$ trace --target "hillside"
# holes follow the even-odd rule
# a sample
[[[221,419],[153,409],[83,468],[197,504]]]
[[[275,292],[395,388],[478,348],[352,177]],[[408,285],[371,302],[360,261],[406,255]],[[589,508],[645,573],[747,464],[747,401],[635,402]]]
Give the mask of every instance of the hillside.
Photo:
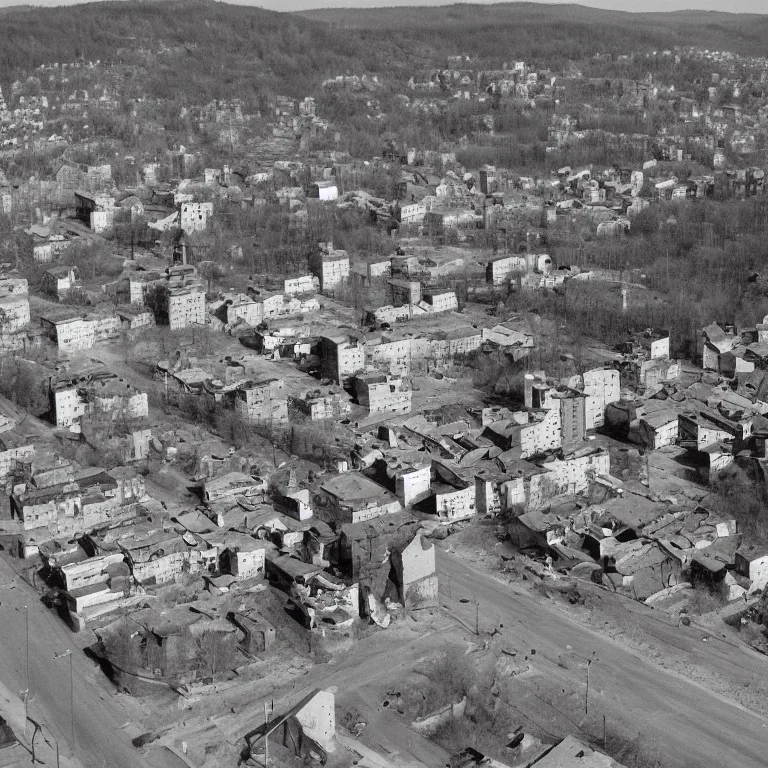
[[[601,10],[577,5],[547,5],[531,3],[501,3],[497,4],[463,4],[423,7],[360,9],[325,9],[301,12],[301,16],[338,29],[376,31],[386,35],[396,31],[398,38],[417,43],[458,48],[483,56],[513,56],[530,61],[549,56],[556,51],[575,57],[597,51],[614,53],[632,49],[689,46],[731,50],[747,55],[764,56],[768,22],[766,15],[687,11],[668,13],[633,13]]]
[[[52,8],[13,7],[2,11],[0,27],[0,83],[4,84],[43,63],[97,60],[137,65],[133,85],[151,95],[184,102],[236,96],[248,99],[270,91],[299,97],[313,91],[323,78],[346,72],[375,73],[406,79],[418,68],[443,61],[447,55],[465,52],[491,60],[523,59],[555,66],[569,59],[582,59],[598,51],[614,53],[692,45],[762,55],[768,34],[768,16],[686,12],[663,14],[636,14],[609,12],[573,5],[554,6],[525,3],[408,8],[324,10],[290,14],[205,0],[115,0]]]
[[[370,62],[371,52],[356,35],[343,34],[311,20],[256,8],[199,0],[164,0],[160,2],[103,2],[52,8],[15,7],[3,11],[0,26],[0,81],[5,83],[22,73],[48,62],[72,62],[76,60],[139,63],[143,68],[141,86],[151,95],[173,96],[183,100],[186,94],[198,101],[210,93],[220,98],[235,95],[243,97],[268,87],[300,95],[315,85],[319,77],[350,69],[363,71]]]

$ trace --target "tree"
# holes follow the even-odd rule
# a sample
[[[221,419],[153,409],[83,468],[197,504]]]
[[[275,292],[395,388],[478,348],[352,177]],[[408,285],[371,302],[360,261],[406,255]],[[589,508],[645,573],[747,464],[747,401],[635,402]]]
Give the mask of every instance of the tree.
[[[164,284],[157,284],[152,286],[146,291],[145,298],[145,304],[149,310],[153,313],[155,320],[158,325],[169,325],[169,292],[168,287]]]

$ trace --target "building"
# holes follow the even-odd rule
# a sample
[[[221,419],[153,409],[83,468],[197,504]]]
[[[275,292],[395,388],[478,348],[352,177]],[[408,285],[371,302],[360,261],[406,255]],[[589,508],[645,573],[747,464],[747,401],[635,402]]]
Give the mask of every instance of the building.
[[[205,294],[199,286],[191,286],[181,288],[171,289],[168,294],[168,313],[170,330],[177,330],[193,325],[205,325],[206,321],[205,302]]]
[[[250,296],[243,294],[238,294],[236,297],[226,300],[226,321],[228,325],[233,326],[241,321],[246,323],[251,326],[256,327],[264,321],[264,300],[256,300]]]
[[[514,256],[499,256],[489,260],[486,266],[486,282],[497,286],[504,285],[515,273],[528,271],[525,257],[513,255]]]
[[[376,373],[365,373],[355,376],[353,380],[353,386],[358,403],[367,409],[370,415],[389,413],[396,414],[402,414],[409,413],[411,409],[412,392],[406,388],[404,380],[398,376],[375,372]]]
[[[417,456],[410,455],[405,457],[387,455],[375,461],[374,466],[377,481],[396,495],[403,506],[408,507],[426,499],[431,494],[431,459],[419,451]]]
[[[46,292],[56,297],[60,300],[67,296],[70,292],[81,286],[79,271],[76,266],[59,266],[48,269],[44,272],[42,280],[42,289]]]
[[[282,379],[274,378],[257,382],[249,381],[238,386],[234,394],[235,409],[245,421],[255,424],[280,424],[288,421],[288,402],[285,392],[285,385]]]
[[[316,290],[316,279],[312,274],[289,278],[284,279],[284,293],[288,295],[297,295],[311,293]]]
[[[339,195],[337,183],[335,179],[322,179],[314,182],[310,185],[308,197],[325,201],[333,201],[337,200]]]
[[[257,540],[247,535],[238,535],[235,542],[227,540],[219,558],[221,572],[232,575],[239,581],[265,576],[266,555],[265,542]]]
[[[621,399],[620,372],[614,369],[596,369],[582,373],[583,391],[587,397],[585,405],[585,418],[587,430],[595,429],[604,425],[605,408],[609,403],[616,402]]]
[[[313,508],[317,517],[325,522],[344,523],[358,523],[401,511],[402,507],[398,499],[388,491],[359,472],[347,472],[324,481],[313,497]]]
[[[522,424],[516,421],[502,420],[486,426],[481,434],[489,439],[503,451],[513,451],[517,458],[527,458],[553,450],[559,449],[562,445],[560,408],[550,408],[545,410],[537,410],[526,413],[528,421]]]
[[[321,371],[323,377],[327,378],[342,386],[348,382],[354,375],[363,371],[365,367],[365,345],[352,335],[340,334],[335,336],[321,336],[320,341]]]
[[[387,281],[390,291],[392,303],[394,307],[407,306],[420,303],[422,296],[421,283],[417,281],[401,279],[392,279]]]
[[[0,333],[14,333],[20,330],[30,322],[30,313],[28,291],[28,283],[26,279],[8,276],[0,277]]]
[[[262,500],[266,490],[266,486],[263,480],[240,472],[232,471],[207,480],[203,486],[203,499],[206,503],[210,504],[224,500],[233,500],[238,497]]]
[[[55,342],[61,352],[67,353],[91,348],[96,341],[95,328],[93,323],[88,317],[53,318],[41,316],[41,326],[51,340]]]
[[[131,273],[128,277],[128,281],[129,301],[132,306],[144,306],[146,295],[149,289],[155,286],[167,283],[167,276],[159,272],[151,271],[137,271]]]
[[[586,396],[574,390],[569,390],[564,393],[557,392],[554,398],[560,410],[561,436],[561,447],[567,452],[579,445],[586,439]]]
[[[307,417],[310,421],[335,420],[341,420],[349,414],[350,406],[347,396],[342,392],[332,388],[325,390],[319,388],[309,391],[298,397],[289,397],[289,405]]]
[[[674,444],[678,438],[679,430],[679,412],[671,407],[639,417],[639,436],[644,445],[653,450],[666,446]]]
[[[51,390],[53,420],[58,428],[79,428],[82,417],[87,416],[96,420],[106,419],[110,421],[146,418],[148,414],[147,394],[138,391],[127,382],[110,373],[102,374],[58,382]]]
[[[430,356],[434,359],[440,361],[449,361],[454,358],[469,354],[480,349],[483,339],[482,330],[470,326],[467,326],[444,332],[440,331],[433,335],[429,342]]]
[[[318,279],[320,291],[325,292],[339,288],[346,283],[350,275],[350,258],[345,250],[334,250],[332,242],[320,243],[317,250],[309,257],[309,266],[312,273]]]
[[[428,311],[432,313],[438,313],[458,310],[458,300],[455,292],[448,290],[442,290],[440,291],[434,291],[424,292],[423,296],[423,300],[428,306]]]
[[[181,204],[179,212],[179,226],[187,235],[206,230],[209,222],[213,214],[213,202],[185,202]]]

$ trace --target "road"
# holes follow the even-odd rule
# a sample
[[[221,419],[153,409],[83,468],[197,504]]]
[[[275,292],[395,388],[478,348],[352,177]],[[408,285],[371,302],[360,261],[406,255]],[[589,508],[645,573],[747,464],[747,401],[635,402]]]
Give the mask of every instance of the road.
[[[622,723],[630,733],[640,734],[653,753],[663,755],[661,762],[667,768],[722,768],[733,766],[744,768],[766,768],[768,752],[768,725],[764,719],[681,676],[640,657],[617,642],[574,621],[543,597],[530,595],[475,569],[465,561],[438,549],[438,569],[442,589],[450,584],[450,606],[468,626],[474,627],[476,610],[474,600],[478,600],[481,631],[503,623],[502,637],[523,654],[535,648],[536,656],[556,660],[565,654],[597,658],[591,667],[592,687],[590,707]],[[765,677],[768,662],[756,653],[744,652],[712,636],[703,642],[701,629],[679,627],[668,631],[686,635],[686,640],[700,644],[698,665],[717,671],[739,663]],[[585,686],[585,664],[575,664],[559,672],[569,676],[574,687]]]
[[[148,768],[145,762],[122,727],[130,717],[116,699],[114,689],[90,660],[77,648],[76,638],[57,616],[42,604],[37,593],[17,575],[5,556],[0,556],[0,679],[13,693],[26,689],[26,623],[24,605],[29,607],[29,631],[30,687],[33,693],[29,708],[30,717],[44,724],[58,744],[62,755],[72,757],[72,726],[70,702],[70,658],[65,656],[57,660],[53,657],[71,648],[72,676],[74,683],[74,718],[77,761],[85,767]],[[14,561],[18,568],[24,561]]]

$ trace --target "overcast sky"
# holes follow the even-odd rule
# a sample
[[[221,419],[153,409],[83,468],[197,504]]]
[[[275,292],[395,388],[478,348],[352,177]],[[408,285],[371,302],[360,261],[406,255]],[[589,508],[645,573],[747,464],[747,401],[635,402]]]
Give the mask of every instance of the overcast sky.
[[[667,11],[695,9],[725,11],[734,13],[745,12],[768,14],[768,0],[586,0],[580,4],[598,8],[627,11]],[[228,0],[239,4],[256,5],[273,10],[288,11],[333,7],[375,7],[399,5],[445,5],[447,0],[260,0],[253,2],[246,0]],[[24,5],[54,6],[72,4],[79,0],[33,0]],[[19,0],[0,0],[0,6],[20,5]],[[551,0],[533,0],[537,2],[551,2]],[[477,2],[484,0],[469,0]]]

